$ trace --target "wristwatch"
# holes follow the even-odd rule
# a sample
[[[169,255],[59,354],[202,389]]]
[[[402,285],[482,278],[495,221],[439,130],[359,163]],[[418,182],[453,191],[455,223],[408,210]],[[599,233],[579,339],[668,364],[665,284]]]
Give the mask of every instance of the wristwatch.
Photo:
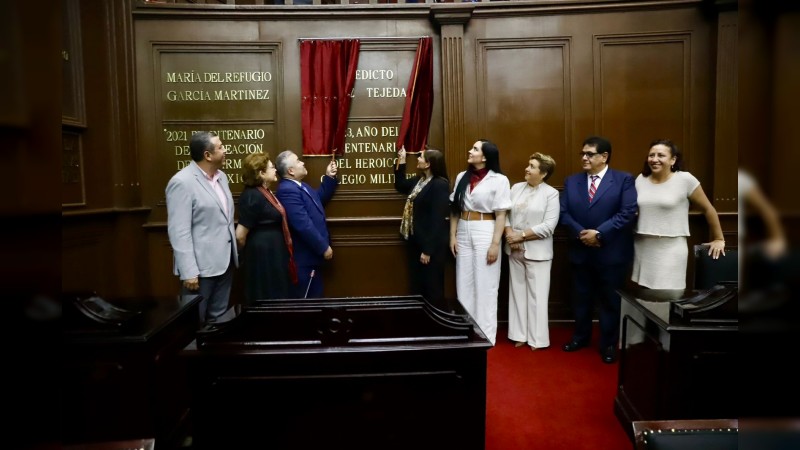
[[[598,232],[596,234],[596,238],[599,242],[601,239],[601,234],[602,233]]]

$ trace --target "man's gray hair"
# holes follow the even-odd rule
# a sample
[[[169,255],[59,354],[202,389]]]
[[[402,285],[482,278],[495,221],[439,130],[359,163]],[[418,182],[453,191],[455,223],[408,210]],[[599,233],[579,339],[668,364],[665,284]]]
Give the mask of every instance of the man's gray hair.
[[[275,165],[277,173],[281,178],[286,178],[288,171],[290,167],[289,164],[290,156],[294,154],[294,152],[290,150],[286,150],[280,153],[279,153],[275,160]]]

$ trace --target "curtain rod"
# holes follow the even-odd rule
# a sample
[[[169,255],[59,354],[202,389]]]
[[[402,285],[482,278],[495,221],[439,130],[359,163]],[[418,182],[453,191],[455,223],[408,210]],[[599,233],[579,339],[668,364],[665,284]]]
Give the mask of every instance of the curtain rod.
[[[298,41],[313,40],[370,40],[409,39],[417,39],[431,37],[429,36],[363,36],[361,37],[336,37],[314,38],[298,38]]]

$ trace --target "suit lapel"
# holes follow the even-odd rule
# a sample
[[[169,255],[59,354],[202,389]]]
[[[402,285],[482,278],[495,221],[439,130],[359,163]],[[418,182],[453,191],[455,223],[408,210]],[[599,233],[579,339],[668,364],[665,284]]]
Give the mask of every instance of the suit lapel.
[[[318,209],[324,214],[324,211],[319,203],[319,199],[314,197],[316,195],[312,195],[310,186],[305,183],[301,182],[301,189],[312,201],[317,208]]]
[[[226,216],[230,221],[230,216],[226,210],[224,209],[223,205],[218,196],[209,183],[204,174],[199,173],[195,171],[195,177],[197,181],[202,187],[212,198],[217,204],[220,209]],[[199,167],[197,169],[203,171]],[[223,187],[223,193],[225,190]]]
[[[590,203],[590,207],[594,206],[606,192],[610,189],[614,182],[615,178],[611,170],[612,169],[608,169],[605,177],[601,180],[592,202]],[[588,195],[588,181],[585,180],[587,191],[587,197]]]
[[[232,195],[228,185],[227,176],[223,173],[219,182],[225,196],[226,196],[228,209],[227,214],[228,221],[232,222],[234,214],[234,207]]]

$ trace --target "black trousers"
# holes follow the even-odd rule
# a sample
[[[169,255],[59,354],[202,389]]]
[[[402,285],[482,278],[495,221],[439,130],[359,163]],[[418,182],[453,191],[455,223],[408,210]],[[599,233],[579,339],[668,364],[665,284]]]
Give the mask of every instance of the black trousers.
[[[433,306],[446,311],[446,303],[444,297],[444,273],[446,257],[446,249],[443,248],[431,255],[429,263],[425,265],[420,262],[420,257],[422,253],[422,249],[417,245],[413,243],[407,243],[409,282],[409,288],[412,294],[418,294],[424,296]]]
[[[591,339],[592,315],[595,306],[599,308],[600,341],[600,348],[604,348],[617,345],[619,336],[620,308],[621,299],[616,290],[624,285],[628,272],[629,264],[612,265],[586,264],[572,264],[573,278],[573,289],[572,293],[573,309],[575,316],[575,329],[572,340],[582,343],[589,343]]]

